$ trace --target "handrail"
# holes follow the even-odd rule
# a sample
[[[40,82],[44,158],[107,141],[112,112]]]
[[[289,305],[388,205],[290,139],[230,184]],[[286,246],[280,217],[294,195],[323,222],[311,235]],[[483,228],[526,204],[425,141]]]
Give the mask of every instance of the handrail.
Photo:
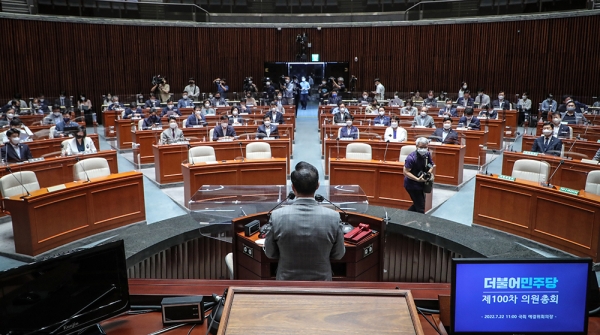
[[[432,0],[428,0],[426,1],[421,1],[410,7],[404,11],[404,21],[408,21],[407,15],[410,10],[422,4],[431,3],[437,3],[456,2],[465,2],[468,0]]]

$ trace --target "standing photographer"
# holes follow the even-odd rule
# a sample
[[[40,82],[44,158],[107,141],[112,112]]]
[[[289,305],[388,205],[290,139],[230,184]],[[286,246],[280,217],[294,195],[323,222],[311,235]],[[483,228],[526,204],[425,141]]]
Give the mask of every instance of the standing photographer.
[[[295,85],[290,79],[289,77],[284,77],[284,82],[281,86],[282,90],[282,94],[283,98],[281,103],[284,105],[291,105],[293,102],[294,97]]]
[[[244,94],[247,96],[249,94],[253,97],[255,96],[258,91],[257,85],[253,83],[253,78],[251,77],[247,77],[244,79],[243,88]]]
[[[417,150],[411,153],[407,156],[403,170],[404,174],[404,187],[409,194],[413,202],[407,211],[411,211],[421,213],[425,213],[425,193],[430,193],[432,184],[434,179],[432,172],[435,166],[428,148],[429,140],[424,137],[419,137],[416,141]]]
[[[195,85],[195,81],[194,78],[189,78],[188,85],[184,88],[184,92],[187,92],[188,96],[191,100],[196,100],[197,102],[200,92],[200,91],[197,85]]]
[[[152,87],[150,91],[158,95],[161,101],[162,102],[166,102],[169,100],[170,96],[169,91],[170,93],[170,86],[167,82],[167,78],[158,76],[154,78],[153,77],[153,82],[154,86]]]
[[[227,86],[224,77],[223,79],[219,78],[215,78],[217,79],[213,80],[213,83],[215,83],[217,88],[217,93],[218,91],[225,100],[226,96],[226,95],[229,90],[228,84]]]

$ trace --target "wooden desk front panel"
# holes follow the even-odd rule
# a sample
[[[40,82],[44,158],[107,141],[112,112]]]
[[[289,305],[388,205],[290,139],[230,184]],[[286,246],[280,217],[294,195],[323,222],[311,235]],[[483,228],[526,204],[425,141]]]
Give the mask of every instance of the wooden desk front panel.
[[[102,118],[104,127],[105,137],[108,138],[113,138],[117,136],[115,128],[115,122],[117,118],[117,116],[121,114],[121,113],[116,111],[104,110],[102,113]]]
[[[556,190],[539,186],[535,183],[526,181],[519,181],[513,182],[500,180],[496,177],[478,175],[476,180],[475,199],[473,222],[482,225],[514,234],[584,257],[592,257],[595,262],[598,258],[598,243],[600,235],[600,196],[586,193],[582,191],[580,196],[575,196],[560,192]]]
[[[209,164],[201,163],[193,165],[183,164],[181,166],[184,184],[184,196],[185,206],[189,207],[188,203],[191,198],[202,185],[286,185],[286,178],[287,164],[286,159],[275,158],[268,160],[234,161],[220,162],[216,164]]]
[[[35,114],[37,115],[19,115],[18,118],[22,121],[24,125],[30,127],[31,129],[31,126],[39,125],[42,121],[44,119],[45,115],[41,115]]]
[[[143,186],[143,177],[141,173],[129,172],[101,178],[93,179],[90,183],[83,182],[69,183],[65,189],[50,193],[44,188],[38,191],[32,192],[32,196],[24,199],[13,198],[5,200],[5,206],[12,214],[12,218],[16,252],[23,254],[34,256],[65,244],[97,233],[133,223],[145,220],[145,212]],[[66,213],[65,208],[69,209]]]
[[[463,143],[463,138],[466,149],[464,159],[464,164],[475,165],[479,164],[482,165],[486,163],[486,153],[483,147],[487,140],[487,134],[485,131],[465,130],[456,130],[459,134],[459,143]],[[433,130],[429,128],[406,128],[409,140],[418,138],[419,137],[428,137],[433,134]]]
[[[50,154],[55,154],[56,156],[60,155],[62,149],[61,144],[62,142],[72,138],[58,137],[60,138],[34,140],[29,142],[22,143],[28,145],[34,158],[38,158]],[[89,134],[88,137],[92,139],[98,151],[100,147],[97,134]]]
[[[117,139],[116,144],[117,149],[121,150],[132,149],[132,127],[137,127],[139,120],[123,119],[114,121],[116,134]]]
[[[579,159],[583,158],[592,159],[600,148],[600,143],[593,141],[584,141],[572,139],[560,139],[564,145],[565,156],[568,157],[569,155],[569,151],[576,154],[571,156],[575,159]],[[529,151],[532,149],[535,139],[540,136],[523,136],[522,149],[524,151]],[[581,156],[577,154],[582,154],[586,156],[586,157]]]

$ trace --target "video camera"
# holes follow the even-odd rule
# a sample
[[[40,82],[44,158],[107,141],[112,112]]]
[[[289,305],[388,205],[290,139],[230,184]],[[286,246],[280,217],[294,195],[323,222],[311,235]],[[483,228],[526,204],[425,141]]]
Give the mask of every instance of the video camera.
[[[424,180],[427,181],[431,180],[432,176],[433,175],[429,172],[426,172],[422,171],[418,173],[417,177],[419,178],[423,177]]]
[[[152,81],[152,85],[164,84],[165,82],[163,77],[160,76],[162,75],[155,75],[157,76],[153,76]]]
[[[243,82],[245,83],[243,84],[250,84],[250,81],[254,80],[253,79],[253,77],[249,76],[250,77],[246,77]]]

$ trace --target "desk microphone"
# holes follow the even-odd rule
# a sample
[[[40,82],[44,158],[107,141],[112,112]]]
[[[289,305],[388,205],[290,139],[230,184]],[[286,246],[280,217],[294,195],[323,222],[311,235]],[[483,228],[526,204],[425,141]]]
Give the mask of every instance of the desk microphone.
[[[22,199],[28,196],[31,196],[30,192],[27,189],[22,182],[23,181],[18,179],[14,174],[7,162],[6,169],[13,177],[26,192],[27,194],[28,195],[24,196],[19,197]],[[22,174],[21,177],[22,179]]]
[[[244,156],[242,142],[238,142],[241,154],[242,162],[244,162]]]
[[[563,158],[566,158],[567,154],[571,152],[574,147],[574,146],[579,139],[580,138],[575,138],[575,139],[567,152],[563,154]]]
[[[387,141],[386,139],[386,147],[384,153],[383,161],[385,164],[386,160],[386,156],[388,148],[390,142],[389,138]],[[393,135],[389,134],[390,137]]]
[[[339,137],[336,138],[337,144],[336,143],[337,151],[337,155],[336,160],[339,160],[339,151],[340,149],[339,144],[340,146],[339,141]]]
[[[510,150],[510,152],[514,152],[513,147],[514,147],[514,143],[519,139],[519,136],[524,136],[525,132],[522,135],[520,132],[516,132],[516,136],[517,135],[515,139],[511,145]]]
[[[347,222],[348,218],[348,214],[342,209],[329,200],[325,198],[321,195],[319,194],[315,194],[315,197],[314,197],[317,202],[321,203],[325,201],[329,203],[344,214],[344,219],[341,223],[342,232],[345,234],[351,231],[354,227],[348,223]]]
[[[276,209],[284,202],[288,200],[288,199],[291,200],[295,199],[296,196],[295,196],[294,192],[290,191],[287,196],[287,197],[282,200],[266,214],[270,219],[270,217],[271,213]]]
[[[78,162],[82,161],[81,162],[82,169],[86,177],[88,183],[89,181],[90,183],[90,179],[85,168],[84,161],[79,159],[81,158],[78,156],[76,156],[77,163]]]
[[[553,173],[549,177],[547,182],[542,182],[541,184],[543,187],[554,188],[554,187],[555,186],[550,183],[552,179],[561,166],[565,161],[564,159],[561,159],[560,163],[557,166]]]
[[[276,209],[284,202],[288,200],[292,200],[296,197],[294,193],[293,192],[289,192],[288,196],[282,200],[266,214],[268,218],[268,222],[259,229],[259,238],[265,238],[268,233],[269,233],[272,227],[270,220],[271,213]]]

